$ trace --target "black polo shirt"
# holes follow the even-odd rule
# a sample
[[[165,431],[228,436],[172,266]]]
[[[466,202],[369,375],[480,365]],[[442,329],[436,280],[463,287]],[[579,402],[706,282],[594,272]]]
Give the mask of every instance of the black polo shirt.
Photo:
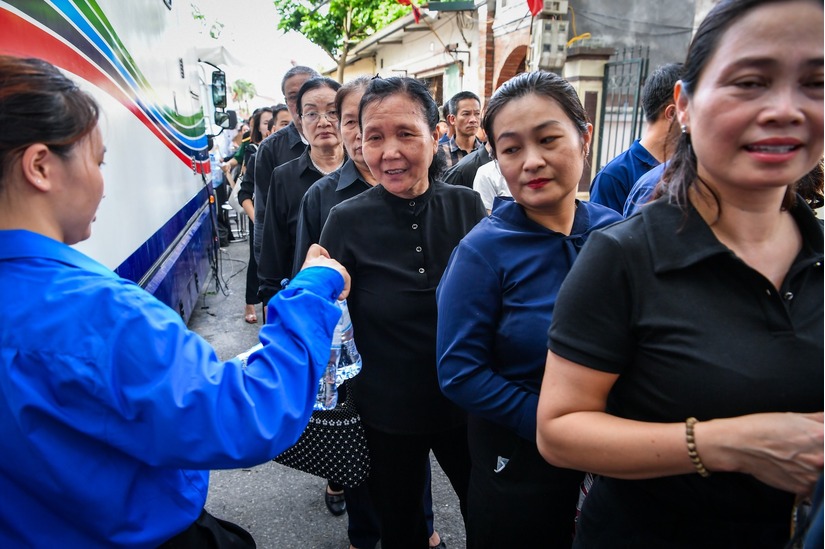
[[[304,261],[310,245],[320,241],[321,232],[332,207],[367,190],[373,186],[364,181],[354,162],[350,159],[339,169],[320,179],[310,187],[303,197],[297,220],[295,251],[292,277],[299,271]]]
[[[281,288],[281,281],[292,276],[292,266],[294,255],[297,220],[301,201],[306,191],[324,175],[314,166],[309,157],[310,149],[306,148],[305,152],[296,159],[279,166],[272,172],[270,194],[267,201],[262,233],[260,259],[258,264],[259,294],[265,302]]]
[[[461,185],[472,189],[475,175],[479,168],[492,160],[485,145],[476,149],[460,160],[457,164],[446,171],[443,177],[443,181],[448,184],[455,185]]]
[[[256,167],[254,176],[255,188],[255,216],[256,222],[254,232],[254,251],[256,260],[260,260],[260,252],[263,224],[271,181],[272,172],[275,168],[299,157],[307,148],[294,124],[291,123],[265,139],[259,146],[256,156]]]
[[[802,233],[803,245],[779,290],[722,244],[692,206],[685,212],[664,198],[643,207],[641,213],[591,236],[561,288],[547,344],[553,352],[576,363],[620,376],[608,397],[607,412],[620,417],[649,422],[682,422],[691,415],[703,420],[764,412],[811,412],[823,410],[823,228],[801,198],[791,212]],[[706,479],[694,474],[635,481],[602,478],[589,494],[580,526],[583,546],[610,546],[610,541],[644,535],[640,546],[663,546],[666,536],[675,536],[686,547],[781,546],[787,539],[793,496],[766,486],[747,475],[720,472]]]
[[[356,401],[364,422],[376,429],[397,434],[420,434],[437,432],[458,426],[466,420],[464,412],[441,394],[436,373],[436,335],[437,313],[435,293],[453,249],[477,222],[487,216],[479,194],[469,189],[433,182],[424,194],[413,199],[399,198],[378,185],[332,208],[322,232],[320,244],[346,267],[352,278],[352,287],[348,302],[357,346],[363,358],[363,369],[356,379]]]

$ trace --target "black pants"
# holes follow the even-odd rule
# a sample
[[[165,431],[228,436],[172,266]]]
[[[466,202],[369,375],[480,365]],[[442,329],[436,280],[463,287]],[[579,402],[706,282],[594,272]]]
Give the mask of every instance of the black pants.
[[[380,527],[369,492],[368,483],[352,488],[343,487],[347,506],[348,524],[348,537],[352,546],[358,549],[374,549],[380,539]],[[431,476],[428,462],[428,474],[424,500],[424,509],[427,526],[428,537],[434,533],[434,517],[432,504]]]
[[[256,544],[250,533],[236,524],[216,518],[204,509],[198,519],[188,528],[173,538],[161,545],[158,549],[256,549]]]
[[[467,540],[468,549],[512,547],[540,547],[550,549],[566,549],[572,546],[579,487],[585,473],[577,471],[553,467],[544,460],[539,453],[535,442],[523,438],[503,426],[471,416],[468,427],[468,437],[472,461],[472,470],[468,497]]]
[[[370,452],[371,469],[368,485],[380,526],[382,549],[427,549],[429,536],[424,509],[424,492],[429,482],[428,467],[430,449],[448,478],[459,499],[462,515],[466,518],[466,497],[469,481],[470,464],[465,425],[437,433],[419,434],[391,434],[365,426]]]
[[[254,254],[254,223],[250,220],[248,221],[249,229],[249,235],[248,239],[250,254],[247,268],[245,298],[245,303],[249,305],[254,305],[262,302],[258,295],[258,286],[259,282],[257,274],[257,263]]]

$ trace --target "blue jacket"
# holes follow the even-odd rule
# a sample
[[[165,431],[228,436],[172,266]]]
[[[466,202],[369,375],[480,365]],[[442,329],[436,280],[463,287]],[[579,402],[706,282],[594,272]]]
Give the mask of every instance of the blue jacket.
[[[0,231],[0,283],[5,295],[0,306],[0,548],[61,547],[155,547],[188,527],[200,514],[207,496],[209,469],[246,467],[269,460],[295,442],[308,422],[318,383],[329,356],[331,335],[341,312],[333,302],[343,286],[342,276],[330,268],[305,269],[269,304],[268,324],[260,330],[264,348],[251,356],[245,370],[236,359],[222,362],[204,339],[187,329],[180,316],[139,287],[63,243],[23,230]]]
[[[439,383],[445,395],[470,413],[488,419],[511,429],[528,440],[535,440],[538,397],[547,353],[546,342],[558,290],[590,233],[621,219],[620,215],[606,207],[579,201],[570,236],[566,236],[548,229],[527,218],[521,206],[510,200],[497,198],[490,216],[479,223],[456,247],[437,291],[438,315],[437,346]]]

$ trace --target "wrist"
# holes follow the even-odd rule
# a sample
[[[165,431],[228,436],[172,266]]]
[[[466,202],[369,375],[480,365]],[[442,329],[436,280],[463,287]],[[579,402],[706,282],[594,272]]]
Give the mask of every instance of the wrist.
[[[738,433],[735,429],[731,429],[729,419],[713,419],[715,420],[701,421],[696,423],[693,429],[696,447],[702,462],[708,472],[736,472],[736,463],[731,449],[735,447]]]

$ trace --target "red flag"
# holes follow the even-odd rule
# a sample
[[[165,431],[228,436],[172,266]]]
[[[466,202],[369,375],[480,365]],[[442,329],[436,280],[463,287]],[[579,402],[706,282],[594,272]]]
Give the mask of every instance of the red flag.
[[[542,10],[544,6],[543,0],[527,0],[529,10],[534,17],[538,15]]]
[[[416,24],[420,22],[421,12],[419,8],[410,0],[396,0],[402,5],[406,5],[411,6],[414,17]]]

